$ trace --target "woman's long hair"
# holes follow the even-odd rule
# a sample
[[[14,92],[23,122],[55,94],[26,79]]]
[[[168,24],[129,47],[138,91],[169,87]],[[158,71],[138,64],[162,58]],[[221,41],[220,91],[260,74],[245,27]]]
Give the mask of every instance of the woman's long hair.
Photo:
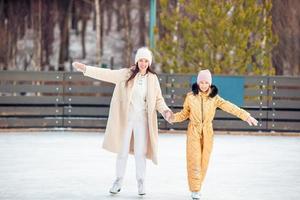
[[[135,77],[139,71],[138,64],[137,62],[133,69],[131,69],[131,74],[127,81],[126,80],[126,85],[128,85],[129,81],[130,81],[135,78]],[[153,74],[157,75],[157,74],[154,70],[149,67],[151,66],[148,66],[146,73],[151,72]]]
[[[215,85],[211,85],[210,87],[211,91],[209,95],[209,97],[213,98],[214,97],[218,94],[218,89]],[[198,95],[200,91],[201,92],[202,92],[198,84],[197,83],[193,83],[195,84],[192,84],[192,89],[193,95]]]

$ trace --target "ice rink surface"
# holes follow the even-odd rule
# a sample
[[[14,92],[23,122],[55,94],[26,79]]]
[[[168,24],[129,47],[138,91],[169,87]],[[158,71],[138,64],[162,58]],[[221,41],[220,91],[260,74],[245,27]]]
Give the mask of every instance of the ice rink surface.
[[[117,200],[140,199],[137,194],[134,159],[130,156],[128,162],[125,180],[121,193],[112,197],[108,192],[114,179],[115,169],[115,155],[102,149],[103,133],[65,132],[36,132],[0,133],[0,200],[111,200]],[[202,192],[202,200],[300,200],[300,137],[262,136],[216,135],[210,164]],[[146,195],[143,199],[164,200],[181,200],[190,199],[187,182],[185,152],[185,134],[159,134],[159,166],[153,165],[151,161],[147,161]]]

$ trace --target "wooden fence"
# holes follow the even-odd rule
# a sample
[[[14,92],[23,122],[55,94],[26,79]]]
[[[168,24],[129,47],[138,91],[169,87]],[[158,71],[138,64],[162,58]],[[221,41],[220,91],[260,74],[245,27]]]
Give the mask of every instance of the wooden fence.
[[[53,127],[68,128],[105,128],[107,120],[111,95],[114,89],[114,85],[89,78],[83,76],[79,73],[73,72],[32,72],[0,71],[0,128],[49,128]],[[250,112],[253,116],[259,120],[259,126],[255,127],[250,127],[244,122],[220,110],[217,111],[213,126],[217,130],[240,131],[277,131],[300,132],[300,77],[258,76],[248,77],[238,77],[244,79],[243,88],[243,108]],[[163,94],[167,103],[174,112],[181,109],[186,94],[190,89],[190,85],[191,81],[194,77],[190,75],[175,75],[161,74],[159,77]],[[159,114],[159,125],[160,129],[186,129],[187,122],[170,125]],[[222,77],[226,81],[226,77]]]

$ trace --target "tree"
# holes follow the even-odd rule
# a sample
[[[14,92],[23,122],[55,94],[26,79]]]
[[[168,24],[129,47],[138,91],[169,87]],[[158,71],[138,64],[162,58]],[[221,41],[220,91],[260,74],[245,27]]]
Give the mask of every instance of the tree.
[[[131,0],[125,0],[128,2],[123,5],[123,8],[121,12],[123,13],[124,21],[124,35],[125,47],[123,56],[124,58],[124,62],[125,66],[130,66],[131,62],[131,58],[133,47],[133,42],[131,36],[132,25],[131,20],[130,14],[131,10]]]
[[[72,9],[73,0],[64,0],[62,1],[57,1],[59,12],[58,11],[59,17],[58,17],[60,32],[60,41],[59,58],[58,62],[59,66],[59,71],[64,71],[65,69],[64,62],[69,60],[69,20]]]
[[[174,1],[166,0],[160,0],[160,25],[164,31],[162,34],[158,28],[158,33],[160,37],[157,42],[156,58],[161,65],[164,72],[177,72],[181,73],[196,72],[201,68],[208,68],[215,73],[234,74],[273,74],[274,70],[271,66],[271,51],[276,41],[271,28],[272,23],[270,14],[271,6],[271,0],[264,0],[260,1],[254,0],[208,1],[210,0],[191,0],[187,1],[183,0]]]
[[[101,2],[98,2],[101,0],[95,0],[96,19],[96,54],[97,64],[101,64],[101,19],[100,21],[101,15]]]
[[[54,3],[48,4],[50,3],[42,2],[41,21],[42,21],[41,28],[42,33],[41,36],[41,47],[43,51],[42,56],[42,61],[41,70],[45,72],[47,65],[49,70],[54,70],[54,69],[53,65],[52,67],[50,61],[53,54],[54,33],[55,23],[55,14],[56,4]]]
[[[40,69],[42,65],[42,1],[40,0],[35,1],[33,0],[31,6],[32,4],[33,21],[34,39],[34,48],[32,64],[35,69],[40,70]]]
[[[287,0],[285,1],[277,0],[273,0],[272,16],[273,20],[273,28],[274,32],[278,34],[279,42],[276,46],[273,51],[272,61],[274,66],[276,70],[276,75],[289,75],[300,76],[300,61],[299,57],[300,51],[300,1]]]
[[[144,30],[147,30],[146,26],[145,17],[146,9],[149,9],[147,3],[147,1],[139,1],[139,31],[140,29],[139,36],[139,46],[145,46],[146,44],[146,31]]]

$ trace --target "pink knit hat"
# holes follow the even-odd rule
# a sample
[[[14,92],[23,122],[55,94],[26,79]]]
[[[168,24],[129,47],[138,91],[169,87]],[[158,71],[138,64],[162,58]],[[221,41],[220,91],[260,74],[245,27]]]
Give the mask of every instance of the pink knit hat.
[[[205,81],[209,83],[210,86],[212,83],[212,77],[211,72],[207,69],[205,70],[201,70],[198,74],[197,81],[198,85],[200,81]]]

